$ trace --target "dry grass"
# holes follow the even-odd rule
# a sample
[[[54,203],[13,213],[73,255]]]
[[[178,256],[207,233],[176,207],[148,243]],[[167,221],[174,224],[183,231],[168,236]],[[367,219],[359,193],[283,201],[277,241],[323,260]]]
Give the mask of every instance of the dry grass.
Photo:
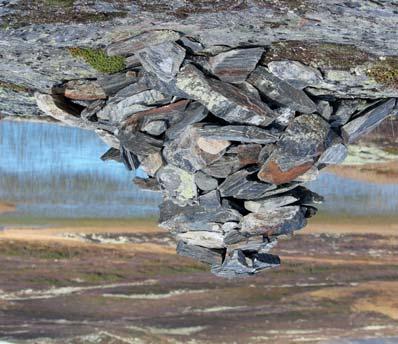
[[[398,320],[398,282],[392,281],[394,282],[369,282],[350,287],[330,288],[326,288],[306,293],[306,295],[316,299],[327,299],[335,301],[337,300],[344,299],[351,300],[351,311],[358,313],[364,312],[371,313],[377,313],[388,317],[394,320]]]

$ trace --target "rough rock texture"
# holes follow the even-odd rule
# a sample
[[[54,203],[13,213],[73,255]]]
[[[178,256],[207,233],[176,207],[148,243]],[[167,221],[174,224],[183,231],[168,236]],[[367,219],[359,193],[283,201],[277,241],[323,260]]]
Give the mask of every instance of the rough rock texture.
[[[322,74],[312,67],[286,60],[281,63],[271,63],[267,66],[256,65],[263,50],[255,47],[221,52],[215,46],[212,50],[216,57],[208,57],[195,49],[187,49],[183,42],[183,33],[173,36],[168,30],[164,42],[146,45],[135,51],[140,64],[135,65],[135,78],[116,73],[106,79],[69,81],[57,85],[52,94],[36,93],[37,104],[45,114],[67,124],[93,130],[108,140],[115,138],[114,148],[107,152],[102,158],[122,161],[128,169],[141,168],[149,177],[146,181],[135,178],[135,183],[145,188],[161,189],[164,199],[161,209],[160,224],[174,235],[178,243],[177,252],[210,264],[212,272],[219,276],[230,278],[248,276],[280,264],[279,258],[267,253],[275,244],[278,237],[292,234],[306,225],[306,219],[316,214],[315,204],[323,199],[300,184],[317,179],[321,167],[342,162],[348,153],[346,145],[370,130],[395,111],[396,99],[341,99],[331,95],[325,98],[307,95],[307,86],[324,82]],[[131,41],[140,46],[134,37],[117,46],[126,55],[131,53],[123,45]],[[257,54],[254,60],[245,55],[249,50]],[[159,38],[159,31],[153,36]]]
[[[149,2],[108,4],[107,16],[100,23],[81,15],[91,13],[93,4],[72,5],[71,15],[59,16],[59,9],[52,11],[50,2],[45,13],[25,13],[15,5],[18,0],[1,2],[0,15],[5,23],[0,32],[2,55],[0,62],[0,117],[29,115],[48,118],[95,131],[120,153],[120,158],[130,170],[141,166],[152,178],[135,182],[152,189],[160,186],[165,197],[161,212],[161,224],[180,240],[179,253],[209,262],[212,272],[225,277],[247,276],[280,263],[278,258],[267,253],[278,235],[289,234],[303,226],[306,218],[314,214],[312,193],[299,185],[317,176],[318,170],[328,164],[340,162],[345,157],[347,143],[373,128],[394,106],[398,91],[383,74],[383,56],[398,56],[397,25],[396,6],[391,2],[366,0],[353,4],[334,0],[326,2],[309,1],[298,7],[289,1],[280,6],[274,2],[244,1],[239,7],[226,1],[205,7],[201,2],[159,1],[152,7]],[[86,88],[88,79],[93,87]],[[108,157],[116,157],[113,150]]]

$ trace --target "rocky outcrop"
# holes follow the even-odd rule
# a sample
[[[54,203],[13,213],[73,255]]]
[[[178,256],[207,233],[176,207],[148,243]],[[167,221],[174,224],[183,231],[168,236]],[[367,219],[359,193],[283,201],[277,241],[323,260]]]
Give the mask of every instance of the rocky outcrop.
[[[332,92],[326,97],[316,96],[306,88],[327,82],[317,70],[303,64],[295,64],[290,75],[283,65],[265,63],[261,52],[267,48],[249,45],[219,49],[216,45],[207,48],[214,52],[209,57],[200,50],[206,43],[196,42],[188,49],[189,37],[168,31],[162,34],[157,31],[144,36],[152,37],[152,41],[140,41],[140,36],[134,36],[112,44],[107,49],[110,54],[120,53],[127,57],[136,56],[140,63],[126,71],[132,78],[126,80],[126,72],[113,74],[124,80],[103,96],[107,85],[97,80],[89,79],[60,83],[52,94],[35,94],[39,107],[49,115],[68,124],[95,130],[101,135],[115,140],[113,147],[103,158],[115,158],[115,150],[119,150],[120,158],[129,169],[140,168],[148,174],[148,181],[136,180],[137,184],[154,189],[160,187],[164,200],[161,207],[160,225],[170,231],[178,241],[177,252],[210,264],[212,272],[219,276],[232,278],[252,275],[262,270],[278,266],[279,258],[269,253],[280,236],[289,236],[306,225],[306,219],[316,213],[315,204],[321,201],[321,197],[302,186],[303,182],[313,180],[325,165],[342,162],[346,155],[346,145],[373,128],[396,109],[396,98],[343,100]],[[71,90],[79,88],[79,97]]]

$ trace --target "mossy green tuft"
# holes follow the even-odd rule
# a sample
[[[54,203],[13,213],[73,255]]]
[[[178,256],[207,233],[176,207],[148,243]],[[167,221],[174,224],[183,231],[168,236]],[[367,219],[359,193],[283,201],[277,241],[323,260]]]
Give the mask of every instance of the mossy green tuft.
[[[81,58],[87,63],[95,69],[103,73],[108,73],[110,74],[122,71],[126,68],[125,62],[125,58],[120,56],[108,56],[104,51],[100,49],[82,48],[69,48],[71,55],[75,57]]]

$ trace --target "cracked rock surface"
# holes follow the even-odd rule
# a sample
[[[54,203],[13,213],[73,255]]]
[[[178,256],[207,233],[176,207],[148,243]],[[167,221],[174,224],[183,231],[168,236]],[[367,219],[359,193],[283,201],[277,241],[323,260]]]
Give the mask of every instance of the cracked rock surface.
[[[197,41],[188,46],[189,35],[158,30],[146,35],[152,38],[149,46],[135,36],[115,42],[106,49],[112,53],[122,52],[127,57],[137,56],[140,63],[114,75],[108,80],[123,80],[107,84],[101,79],[81,78],[73,83],[59,82],[50,94],[36,93],[37,104],[45,114],[67,124],[93,130],[112,147],[102,158],[120,160],[130,169],[140,168],[147,173],[148,179],[135,181],[146,188],[161,189],[163,200],[160,211],[160,225],[170,231],[178,241],[177,252],[209,264],[212,272],[218,276],[230,278],[249,276],[280,264],[279,258],[269,252],[280,237],[289,236],[306,225],[306,219],[316,214],[315,204],[323,199],[304,187],[304,183],[315,179],[321,169],[328,165],[341,162],[347,154],[347,145],[371,130],[387,117],[397,111],[397,99],[393,97],[378,98],[344,99],[334,92],[318,94],[309,91],[306,85],[313,88],[327,82],[317,69],[309,65],[295,65],[290,74],[284,69],[290,61],[281,66],[264,62],[264,56],[269,47],[249,44],[224,47],[221,51],[215,46],[207,46],[213,53],[207,56],[202,49],[206,42]]]

